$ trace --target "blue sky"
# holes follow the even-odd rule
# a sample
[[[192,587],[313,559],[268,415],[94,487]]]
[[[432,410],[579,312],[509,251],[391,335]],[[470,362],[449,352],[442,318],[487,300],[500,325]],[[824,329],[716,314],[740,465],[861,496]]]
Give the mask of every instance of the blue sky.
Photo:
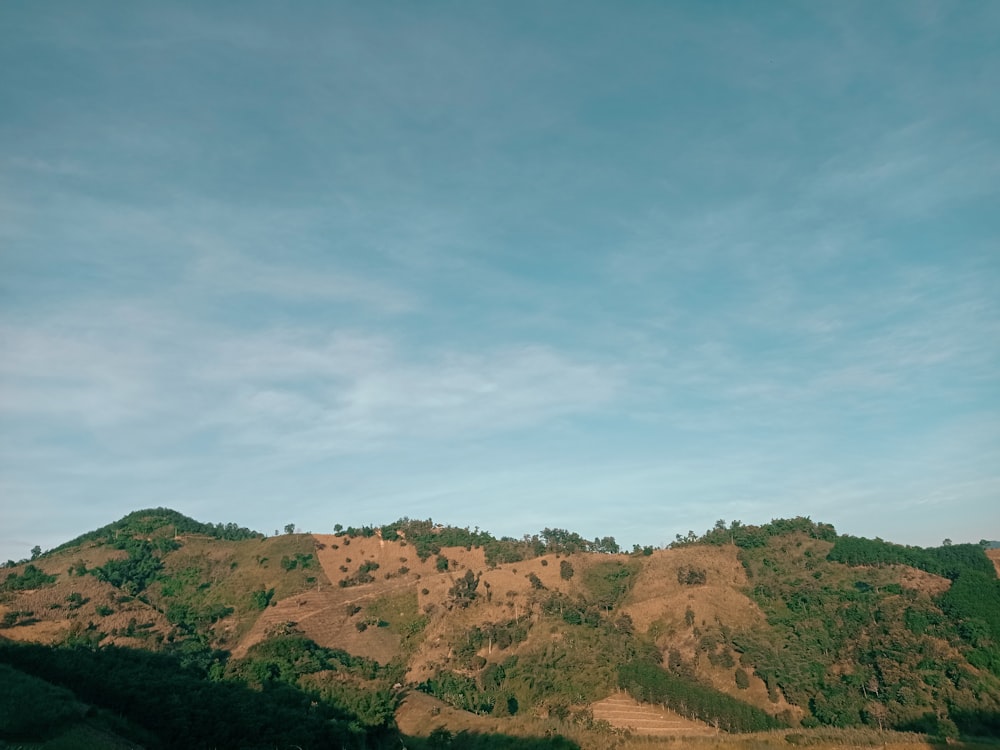
[[[659,546],[721,518],[752,523],[805,514],[846,532],[924,545],[1000,537],[1000,8],[996,2],[545,3],[89,3],[12,1],[0,7],[0,558],[20,558],[143,507],[168,506],[205,521],[233,521],[269,532],[291,522],[308,531],[417,516],[517,535],[555,526]]]

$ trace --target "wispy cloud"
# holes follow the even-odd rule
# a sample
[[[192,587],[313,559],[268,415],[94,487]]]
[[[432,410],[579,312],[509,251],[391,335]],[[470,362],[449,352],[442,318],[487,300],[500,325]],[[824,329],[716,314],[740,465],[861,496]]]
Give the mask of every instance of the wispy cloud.
[[[646,544],[724,517],[752,521],[799,512],[878,534],[907,507],[912,540],[934,532],[952,515],[990,521],[996,479],[1000,318],[995,209],[998,182],[996,9],[887,4],[860,12],[852,4],[780,11],[637,6],[620,12],[556,3],[539,12],[468,5],[447,12],[306,4],[295,15],[253,2],[237,18],[213,8],[135,7],[115,16],[69,6],[41,14],[33,4],[0,4],[0,390],[0,500],[20,531],[51,517],[73,518],[69,535],[141,504],[162,503],[221,519],[271,527],[275,507],[300,509],[299,523],[357,512],[373,523],[399,513],[438,514],[511,532],[557,523],[603,532],[614,527]]]

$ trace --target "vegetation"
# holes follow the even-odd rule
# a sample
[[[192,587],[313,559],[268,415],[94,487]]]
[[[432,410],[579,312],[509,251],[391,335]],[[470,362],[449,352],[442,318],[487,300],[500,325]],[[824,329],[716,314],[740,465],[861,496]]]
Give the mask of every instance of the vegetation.
[[[660,703],[685,716],[707,722],[727,732],[752,732],[780,728],[783,723],[761,710],[719,691],[668,671],[658,665],[645,661],[637,660],[622,665],[619,671],[620,685],[638,699],[653,703]]]
[[[48,554],[80,546],[86,543],[112,543],[123,538],[144,538],[154,534],[161,537],[168,535],[174,536],[199,534],[226,541],[236,541],[264,537],[261,533],[230,523],[202,523],[173,510],[161,508],[134,511],[113,523],[77,537],[53,549]]]
[[[142,733],[128,738],[151,747],[232,747],[265,748],[293,745],[367,748],[379,739],[379,732],[365,729],[356,715],[287,682],[272,685],[268,690],[255,690],[236,680],[215,678],[195,662],[174,655],[109,647],[98,650],[83,648],[56,648],[0,642],[0,663],[34,679],[36,691],[55,690],[56,719],[66,718],[67,690],[79,701],[122,714]],[[39,687],[41,681],[54,687]]]
[[[526,535],[520,539],[509,537],[496,538],[487,532],[477,528],[473,529],[436,524],[431,520],[417,520],[404,517],[379,529],[383,539],[390,540],[404,539],[414,546],[419,558],[425,560],[433,555],[439,555],[442,549],[449,547],[482,548],[488,565],[493,566],[525,560],[551,553],[572,554],[578,552],[592,552],[612,554],[621,552],[619,546],[613,537],[596,538],[590,542],[576,533],[563,529],[545,529],[535,535]],[[359,528],[338,529],[337,532],[349,537],[371,537],[377,532],[374,527],[367,526]]]
[[[23,636],[41,619],[68,622],[64,648],[19,647],[0,640],[1,679],[52,705],[44,724],[19,716],[0,728],[2,740],[32,741],[83,721],[116,721],[103,707],[122,713],[121,726],[109,731],[145,746],[400,746],[394,716],[403,692],[414,686],[461,710],[502,718],[546,717],[553,727],[595,727],[585,708],[618,688],[728,731],[756,731],[785,726],[917,731],[944,738],[1000,735],[1000,582],[981,545],[948,544],[928,549],[838,535],[833,527],[800,517],[756,525],[719,522],[704,534],[679,537],[668,554],[638,545],[624,556],[612,537],[590,541],[565,529],[551,528],[517,539],[405,518],[383,528],[342,529],[330,550],[310,535],[293,533],[266,538],[244,529],[199,524],[169,510],[139,511],[86,536],[76,549],[66,545],[10,572],[0,587],[5,607],[1,625]],[[103,673],[132,686],[146,672],[162,694],[186,693],[165,705],[175,718],[173,727],[151,716],[154,700],[124,699],[93,677]],[[287,719],[294,728],[251,732],[217,729],[198,736],[205,715],[226,702],[232,707],[219,716],[241,720],[244,711]],[[406,747],[504,747],[509,738],[443,729],[429,738],[406,738]],[[226,651],[240,642],[266,611],[266,620],[298,619],[316,641],[283,620],[237,660]],[[746,594],[764,617],[730,618],[729,605]],[[457,548],[478,548],[499,572],[477,570]],[[340,589],[366,584],[364,591],[337,592],[324,571],[341,565]],[[108,646],[127,637],[158,653]],[[337,614],[314,617],[328,594]],[[338,632],[350,646],[381,661],[340,650]],[[408,549],[359,541],[379,535]],[[746,587],[730,571],[737,558],[746,574]],[[649,617],[649,606],[665,606],[662,614]]]
[[[954,580],[963,572],[975,571],[995,578],[993,566],[985,555],[982,546],[973,544],[947,545],[928,549],[894,544],[878,539],[874,540],[849,536],[839,536],[828,554],[828,560],[854,566],[867,565],[880,566],[892,564],[907,565]]]
[[[164,567],[151,542],[126,539],[115,545],[127,550],[128,557],[121,560],[110,560],[103,566],[95,568],[89,572],[100,580],[105,581],[131,595],[135,595],[143,591]]]
[[[6,579],[0,586],[0,592],[15,591],[20,591],[41,588],[56,581],[57,576],[46,574],[34,565],[29,563],[25,567],[21,574],[11,573],[7,575]]]
[[[754,525],[746,525],[736,519],[727,527],[724,520],[717,521],[714,527],[700,536],[691,531],[685,536],[677,535],[670,547],[682,547],[687,545],[700,544],[722,545],[732,544],[742,549],[751,549],[764,546],[769,538],[791,534],[800,533],[812,538],[827,541],[834,541],[837,537],[834,527],[828,524],[816,523],[807,517],[798,517],[791,519],[775,519],[769,523],[758,526]]]
[[[0,727],[7,738],[19,741],[42,740],[52,735],[66,725],[74,722],[79,718],[82,708],[71,691],[54,685],[25,673],[5,663],[0,663]]]

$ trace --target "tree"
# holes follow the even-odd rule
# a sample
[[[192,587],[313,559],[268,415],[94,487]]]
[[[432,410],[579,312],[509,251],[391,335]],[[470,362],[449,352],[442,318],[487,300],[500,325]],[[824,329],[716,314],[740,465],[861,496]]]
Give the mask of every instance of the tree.
[[[31,550],[31,559],[34,560],[40,556],[42,551],[40,545],[35,545]]]
[[[284,529],[285,533],[290,535],[295,533],[295,523],[290,523],[285,525]]]
[[[560,577],[564,580],[569,580],[573,577],[574,573],[574,569],[571,563],[565,559],[560,562]]]
[[[428,747],[443,750],[452,746],[453,734],[443,726],[439,726],[433,730],[428,736],[427,741]]]
[[[748,689],[750,685],[748,673],[742,668],[738,668],[735,672],[735,682],[737,687],[742,690]]]
[[[462,608],[468,607],[477,596],[476,590],[480,581],[479,577],[474,575],[471,570],[467,570],[464,576],[458,579],[449,591],[454,604]]]

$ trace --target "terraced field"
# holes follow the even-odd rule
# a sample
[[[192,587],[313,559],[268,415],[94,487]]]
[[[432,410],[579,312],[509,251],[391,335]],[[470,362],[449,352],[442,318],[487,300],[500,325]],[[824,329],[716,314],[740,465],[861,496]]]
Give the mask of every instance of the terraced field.
[[[674,736],[708,736],[717,734],[718,730],[704,723],[690,720],[668,709],[636,701],[626,693],[620,692],[592,705],[594,719],[606,721],[613,727],[629,731],[637,735],[661,737]]]

